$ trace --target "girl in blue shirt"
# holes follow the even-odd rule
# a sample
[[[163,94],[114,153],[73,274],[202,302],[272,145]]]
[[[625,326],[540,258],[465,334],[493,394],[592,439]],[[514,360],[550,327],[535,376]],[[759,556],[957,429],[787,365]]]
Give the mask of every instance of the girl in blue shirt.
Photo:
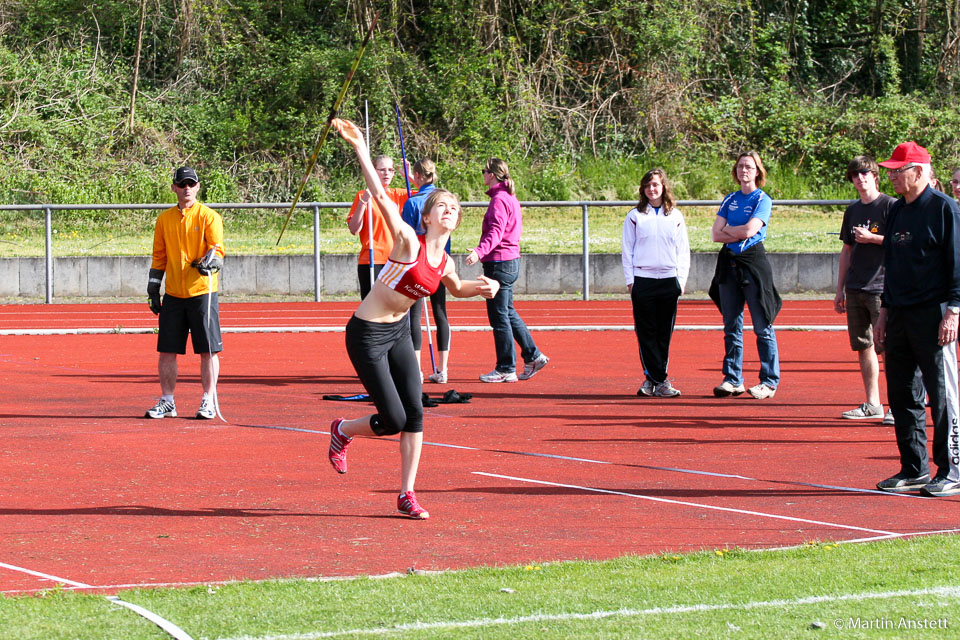
[[[720,207],[712,229],[712,240],[724,245],[719,255],[715,282],[718,292],[718,301],[723,318],[725,355],[723,362],[723,382],[713,390],[716,397],[737,396],[745,391],[742,372],[743,350],[743,311],[745,303],[749,307],[761,365],[759,383],[749,389],[750,396],[758,399],[773,398],[780,380],[780,370],[777,339],[772,325],[781,303],[773,283],[773,275],[763,244],[770,219],[772,200],[761,188],[765,183],[766,171],[758,153],[751,151],[740,154],[731,173],[741,189],[726,196]]]

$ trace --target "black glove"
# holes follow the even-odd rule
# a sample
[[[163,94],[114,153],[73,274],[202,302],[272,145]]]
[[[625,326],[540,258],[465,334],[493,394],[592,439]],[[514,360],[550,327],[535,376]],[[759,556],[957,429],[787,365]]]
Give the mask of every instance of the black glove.
[[[223,259],[218,256],[216,252],[216,248],[213,248],[200,260],[194,263],[193,265],[201,275],[207,276],[220,271],[223,265]]]
[[[223,265],[223,260],[217,256],[207,261],[202,261],[197,264],[197,269],[201,275],[207,276],[220,271]]]
[[[160,288],[165,271],[151,268],[149,272],[149,276],[147,289],[148,297],[148,305],[151,311],[156,315],[160,314],[161,308]]]
[[[159,293],[154,294],[148,294],[148,305],[150,309],[155,315],[159,315],[161,308],[161,297]]]

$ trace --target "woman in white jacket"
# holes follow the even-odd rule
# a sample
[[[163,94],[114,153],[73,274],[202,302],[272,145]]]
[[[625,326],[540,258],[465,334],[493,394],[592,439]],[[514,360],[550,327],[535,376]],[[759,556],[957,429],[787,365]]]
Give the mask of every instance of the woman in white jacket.
[[[645,379],[636,395],[640,396],[675,397],[681,394],[667,378],[669,351],[676,315],[678,300],[684,290],[690,267],[690,251],[686,226],[681,212],[675,208],[675,201],[665,171],[654,167],[642,177],[639,204],[627,214],[624,224],[622,240],[622,267],[627,288],[631,295],[635,327]]]

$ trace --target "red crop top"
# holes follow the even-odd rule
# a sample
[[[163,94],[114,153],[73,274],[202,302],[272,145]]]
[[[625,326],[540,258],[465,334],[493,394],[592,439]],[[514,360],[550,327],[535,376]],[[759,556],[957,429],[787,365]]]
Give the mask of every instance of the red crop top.
[[[439,266],[435,267],[430,266],[427,260],[427,253],[425,245],[425,236],[419,236],[420,248],[416,261],[407,263],[387,260],[377,279],[388,287],[406,296],[415,300],[430,296],[439,289],[441,278],[445,268],[447,257],[445,251]]]

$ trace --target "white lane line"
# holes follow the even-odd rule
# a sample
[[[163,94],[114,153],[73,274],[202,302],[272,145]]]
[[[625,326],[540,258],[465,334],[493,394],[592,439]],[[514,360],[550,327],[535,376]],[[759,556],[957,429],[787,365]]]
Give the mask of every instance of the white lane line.
[[[19,329],[0,329],[1,336],[55,335],[151,334],[156,332],[156,327],[124,327],[119,325],[112,327],[73,327],[38,329],[25,328]],[[341,324],[326,326],[309,325],[297,326],[226,326],[221,328],[221,333],[342,333],[346,327]],[[634,331],[633,325],[614,325],[529,325],[530,330],[555,332],[572,331],[590,332],[595,331]],[[846,325],[785,325],[776,327],[778,331],[846,331]],[[683,331],[721,331],[722,325],[677,325],[674,330]],[[487,325],[451,325],[450,330],[456,332],[488,332],[492,329]],[[748,332],[751,328],[748,324],[743,329]]]
[[[727,473],[690,469],[665,467],[632,463],[622,463],[552,454],[510,450],[482,448],[471,446],[428,441],[424,441],[422,446],[427,446],[491,453],[498,453],[521,456],[553,459],[603,465],[619,465],[641,469],[736,479],[740,480],[816,488],[884,496],[888,497],[927,500],[935,500],[918,494],[884,492],[876,489],[850,487],[784,480],[769,480]],[[329,435],[328,431],[270,425],[246,425],[240,424],[235,426],[250,428],[280,430]],[[398,441],[398,438],[378,438],[387,441]]]
[[[0,562],[0,568],[4,568],[13,571],[23,573],[65,585],[81,588],[95,588],[91,585],[85,584],[49,574],[44,573],[13,565]]]
[[[884,541],[902,538],[909,538],[936,535],[953,534],[960,533],[960,529],[945,529],[941,530],[919,531],[885,535],[872,536],[842,540],[831,541],[832,544],[858,544],[870,542]],[[747,550],[752,552],[792,550],[807,547],[806,543],[805,544],[792,545],[768,548],[752,548]]]
[[[106,596],[107,599],[113,603],[131,610],[154,623],[177,640],[194,640],[176,625],[166,620],[144,608],[134,604],[126,602],[115,596]],[[100,587],[79,582],[14,565],[0,562],[0,568],[33,576],[78,589],[99,589]]]
[[[557,622],[579,620],[599,620],[624,617],[639,617],[732,610],[742,611],[766,608],[779,608],[841,602],[894,599],[933,596],[939,598],[960,599],[960,586],[943,586],[923,589],[813,596],[791,599],[729,603],[682,605],[636,609],[599,610],[588,613],[539,614],[524,616],[474,619],[463,621],[420,622],[399,624],[393,626],[320,632],[312,632],[258,636],[248,635],[224,638],[218,640],[316,640],[344,636],[380,636],[405,632],[489,627],[530,623]]]
[[[135,604],[127,602],[115,596],[107,596],[107,599],[118,606],[124,607],[134,612],[158,626],[164,631],[177,640],[193,640],[193,638],[177,625],[157,615],[145,608]]]
[[[663,498],[619,491],[526,478],[474,471],[473,474],[483,476],[532,484],[574,489],[591,492],[612,495],[618,495],[638,499],[724,512],[797,522],[884,535],[897,535],[893,532],[842,524],[741,509]]]

